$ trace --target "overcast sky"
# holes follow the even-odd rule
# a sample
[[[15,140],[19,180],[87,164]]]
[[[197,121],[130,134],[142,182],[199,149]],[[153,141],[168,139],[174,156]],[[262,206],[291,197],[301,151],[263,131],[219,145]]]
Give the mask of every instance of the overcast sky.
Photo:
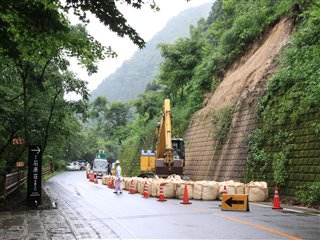
[[[140,10],[129,7],[124,4],[119,4],[119,8],[128,22],[146,42],[150,39],[165,26],[169,19],[175,16],[185,9],[203,4],[207,2],[213,2],[213,0],[192,0],[188,2],[185,0],[154,0],[160,8],[159,12],[153,11],[147,3]],[[71,70],[77,74],[79,78],[87,81],[89,90],[91,91],[97,88],[97,87],[105,78],[116,70],[125,60],[129,59],[138,48],[127,38],[120,38],[92,16],[90,18],[90,23],[87,29],[92,36],[106,46],[111,46],[114,51],[118,54],[118,57],[114,59],[108,58],[100,62],[98,73],[88,76],[85,70],[78,66],[75,61],[71,61]],[[71,16],[70,19],[72,23],[76,22],[75,18]]]

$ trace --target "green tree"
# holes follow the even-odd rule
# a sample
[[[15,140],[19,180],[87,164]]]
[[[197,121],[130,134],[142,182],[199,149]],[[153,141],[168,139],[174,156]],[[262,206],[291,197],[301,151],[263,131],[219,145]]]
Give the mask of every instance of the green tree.
[[[137,99],[133,102],[134,107],[135,107],[138,114],[147,122],[154,118],[154,117],[158,117],[160,112],[161,112],[161,108],[163,103],[163,98],[161,93],[154,91],[150,90],[146,90],[144,93],[139,95]]]
[[[91,105],[91,119],[97,122],[96,130],[100,136],[104,136],[106,139],[110,139],[118,141],[120,143],[127,135],[123,128],[125,128],[132,116],[129,105],[126,103],[115,102],[109,103],[105,97],[101,97],[96,98]]]
[[[158,82],[165,85],[164,94],[170,96],[171,99],[174,100],[176,95],[180,97],[180,101],[184,100],[186,88],[190,82],[193,76],[193,71],[195,67],[198,63],[200,59],[201,50],[199,47],[198,42],[188,38],[181,38],[173,44],[164,44],[160,45],[161,49],[161,55],[165,59],[160,68],[160,73],[158,77]]]
[[[0,44],[1,54],[5,54],[17,60],[21,54],[20,43],[21,37],[31,37],[30,40],[38,36],[40,41],[44,37],[59,35],[69,32],[68,21],[64,15],[70,10],[81,19],[84,23],[88,23],[87,13],[91,12],[105,25],[115,32],[121,37],[127,36],[136,44],[140,47],[143,47],[145,43],[141,37],[137,33],[127,22],[124,16],[118,9],[116,5],[117,1],[93,1],[73,0],[61,1],[55,0],[51,1],[33,0],[23,0],[19,1],[9,0],[0,2],[0,25],[1,23],[0,35],[2,40]],[[145,2],[137,1],[125,0],[125,3],[135,8],[140,8]],[[157,10],[157,6],[151,1],[150,6]],[[69,48],[78,47],[75,45],[69,45]],[[82,51],[82,56],[86,54],[86,51]],[[87,54],[93,54],[88,51]]]

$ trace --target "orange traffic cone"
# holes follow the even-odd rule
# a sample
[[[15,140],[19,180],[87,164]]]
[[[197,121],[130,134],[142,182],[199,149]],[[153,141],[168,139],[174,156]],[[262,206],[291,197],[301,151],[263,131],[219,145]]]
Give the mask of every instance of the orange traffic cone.
[[[279,210],[283,209],[280,205],[280,201],[278,192],[278,188],[276,185],[275,189],[274,198],[274,205],[272,209],[281,209]]]
[[[134,186],[134,182],[132,179],[131,182],[130,187],[129,194],[135,194]]]
[[[94,183],[97,184],[98,184],[98,178],[96,174],[95,176]]]
[[[143,198],[149,198],[150,196],[148,190],[147,182],[145,182],[144,187]]]
[[[160,199],[156,200],[162,202],[167,201],[165,198],[163,190],[163,187],[164,183],[161,183],[160,185],[160,189],[159,198]]]
[[[187,185],[186,183],[184,189],[184,194],[183,201],[179,203],[182,204],[191,204],[191,202],[189,202],[188,196],[188,192]]]
[[[225,184],[224,186],[224,190],[223,194],[228,194],[227,189]]]
[[[94,175],[95,174],[91,173],[90,180],[90,182],[94,182],[94,178],[93,180]]]
[[[108,188],[111,188],[111,178],[109,178],[108,181]]]

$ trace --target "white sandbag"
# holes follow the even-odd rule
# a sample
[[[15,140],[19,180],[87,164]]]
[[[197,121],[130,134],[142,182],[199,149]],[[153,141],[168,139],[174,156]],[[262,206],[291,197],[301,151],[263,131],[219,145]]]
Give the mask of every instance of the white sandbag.
[[[160,182],[157,178],[155,181],[154,179],[151,183],[150,195],[153,197],[157,197],[158,195],[157,196],[158,189],[158,185],[159,187]]]
[[[143,194],[144,188],[144,184],[145,180],[141,179],[139,179],[137,180],[137,184],[138,188],[137,186],[137,192],[141,194]]]
[[[228,194],[244,194],[245,192],[245,190],[244,183],[242,183],[233,181],[228,183],[227,188]]]
[[[123,189],[125,190],[129,190],[130,186],[130,183],[131,179],[127,177],[123,177]]]
[[[164,182],[162,188],[163,186],[163,191],[165,198],[175,198],[175,184],[172,182]],[[160,183],[158,187],[159,190],[158,197],[160,193]]]
[[[202,199],[203,190],[203,186],[204,182],[202,181],[198,181],[200,182],[195,182],[194,187],[194,192],[193,199],[200,200]]]
[[[245,184],[243,183],[237,182],[235,186],[236,190],[236,194],[245,194]]]
[[[108,183],[108,176],[104,175],[102,178],[102,183],[103,185],[107,185]]]
[[[245,193],[249,195],[248,196],[249,201],[254,202],[259,202],[266,201],[268,198],[268,192],[267,183],[265,182],[253,182],[253,181],[245,185]]]
[[[130,189],[132,178],[127,178],[125,184],[126,184],[126,188],[129,192]]]
[[[218,199],[219,195],[219,184],[216,182],[208,182],[203,185],[202,200],[208,201],[213,200],[214,200]]]
[[[221,201],[222,197],[222,195],[226,190],[227,194],[244,194],[244,184],[242,183],[231,180],[228,181],[220,182],[219,183],[219,198]]]
[[[172,181],[170,180],[177,182],[183,181],[182,180],[182,179],[180,175],[179,175],[174,174],[169,176],[165,179],[170,181]]]

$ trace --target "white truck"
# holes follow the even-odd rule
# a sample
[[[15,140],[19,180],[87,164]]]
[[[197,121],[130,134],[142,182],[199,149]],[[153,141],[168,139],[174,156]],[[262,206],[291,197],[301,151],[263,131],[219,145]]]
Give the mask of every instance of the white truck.
[[[108,167],[108,163],[107,159],[96,159],[98,158],[94,159],[92,169],[93,174],[95,174],[98,176],[96,177],[101,177],[105,174],[107,174]]]

